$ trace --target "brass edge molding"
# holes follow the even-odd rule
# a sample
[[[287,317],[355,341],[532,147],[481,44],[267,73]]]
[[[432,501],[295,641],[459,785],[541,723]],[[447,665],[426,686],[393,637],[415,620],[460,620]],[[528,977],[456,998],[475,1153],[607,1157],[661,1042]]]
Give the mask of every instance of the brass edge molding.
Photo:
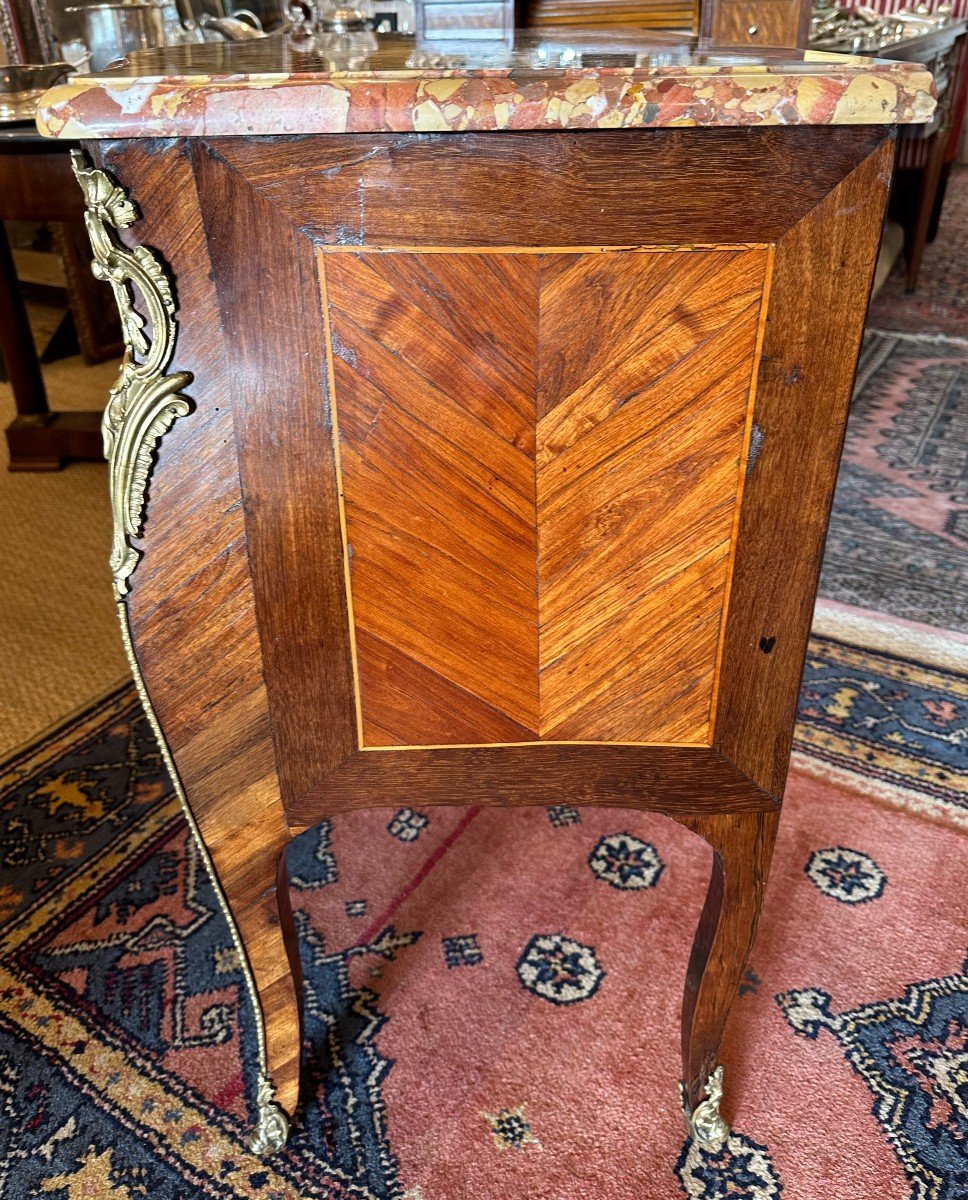
[[[189,414],[192,405],[179,391],[193,379],[189,372],[165,373],[176,347],[175,303],[172,287],[156,254],[144,246],[125,247],[114,232],[131,226],[138,218],[137,210],[124,191],[106,172],[89,167],[82,152],[71,150],[72,168],[85,196],[85,221],[94,256],[92,268],[95,277],[111,284],[121,321],[125,352],[117,382],[112,388],[102,421],[103,450],[109,463],[113,532],[110,565],[117,594],[122,597],[128,590],[128,580],[140,559],[140,551],[131,543],[142,533],[147,486],[155,445],[179,417]],[[135,309],[132,288],[141,293],[147,312],[147,320]]]
[[[138,695],[157,743],[165,766],[171,779],[180,805],[212,883],[217,900],[227,923],[254,1012],[259,1065],[256,1100],[256,1123],[246,1145],[253,1154],[262,1157],[281,1149],[288,1139],[289,1121],[283,1110],[275,1101],[275,1091],[268,1069],[264,1020],[261,1005],[248,958],[237,926],[221,886],[215,867],[190,807],[173,757],[149,697],[134,649],[126,600],[119,597],[116,604],[121,630],[122,641]]]
[[[126,598],[128,579],[139,561],[140,551],[130,543],[142,530],[147,485],[156,444],[178,417],[190,413],[190,403],[179,391],[193,379],[189,372],[164,373],[174,353],[176,330],[174,316],[176,309],[172,288],[158,257],[146,247],[126,248],[112,231],[126,228],[138,220],[135,206],[109,174],[89,167],[81,152],[71,151],[72,167],[86,198],[85,222],[94,255],[92,269],[95,277],[111,284],[120,315],[126,348],[118,381],[111,390],[102,423],[105,456],[109,461],[111,499],[114,527],[110,566],[113,573],[122,641],[135,686],[187,822],[198,847],[231,936],[254,1013],[259,1066],[255,1104],[257,1121],[247,1144],[251,1152],[261,1157],[284,1147],[290,1127],[287,1116],[277,1103],[268,1068],[264,1017],[248,957],[210,855],[190,807],[171,752],[151,702],[133,646]],[[134,307],[131,288],[138,288],[147,309],[151,337],[145,333],[146,321]]]

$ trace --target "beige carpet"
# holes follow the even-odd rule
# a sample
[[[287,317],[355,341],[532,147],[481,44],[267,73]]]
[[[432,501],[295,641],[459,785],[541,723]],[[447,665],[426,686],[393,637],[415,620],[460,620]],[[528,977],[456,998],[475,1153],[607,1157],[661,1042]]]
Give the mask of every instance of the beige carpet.
[[[107,560],[111,538],[106,468],[102,463],[75,463],[56,473],[9,473],[5,439],[0,441],[0,755],[18,746],[107,689],[127,674],[113,606]],[[52,409],[100,409],[118,370],[114,362],[88,368],[78,356],[43,367]],[[29,312],[37,340],[46,339],[61,316],[59,310],[32,306]],[[0,383],[0,425],[7,426],[15,411],[9,384]]]

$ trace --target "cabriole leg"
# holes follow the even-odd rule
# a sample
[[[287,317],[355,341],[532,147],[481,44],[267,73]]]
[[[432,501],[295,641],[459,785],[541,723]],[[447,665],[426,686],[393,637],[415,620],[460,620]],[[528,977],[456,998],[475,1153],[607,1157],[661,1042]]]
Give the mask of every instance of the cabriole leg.
[[[284,1147],[289,1134],[289,1117],[298,1101],[301,1048],[301,975],[296,934],[289,900],[286,844],[277,852],[268,830],[267,812],[258,786],[220,788],[224,780],[213,779],[214,790],[226,800],[218,809],[206,804],[199,819],[189,805],[177,767],[149,697],[131,639],[126,604],[118,602],[122,638],[140,698],[186,818],[199,847],[237,951],[256,1019],[259,1060],[255,1123],[247,1145],[252,1152],[263,1157]],[[254,838],[252,830],[262,824],[266,839]]]
[[[779,811],[761,811],[680,818],[682,823],[704,838],[714,848],[713,868],[688,967],[682,1013],[683,1103],[689,1128],[698,1142],[707,1148],[721,1145],[730,1131],[720,1111],[724,1071],[718,1061],[721,1038],[752,945],[761,908],[777,827]]]

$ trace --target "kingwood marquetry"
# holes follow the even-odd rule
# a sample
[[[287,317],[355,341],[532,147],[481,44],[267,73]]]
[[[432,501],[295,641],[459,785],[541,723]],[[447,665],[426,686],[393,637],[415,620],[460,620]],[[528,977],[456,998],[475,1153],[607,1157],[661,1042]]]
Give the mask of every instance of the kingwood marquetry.
[[[338,434],[364,746],[559,740],[709,744],[716,668],[767,261],[764,250],[573,254],[530,252],[319,256],[330,325],[334,424]]]
[[[885,130],[800,128],[252,138],[90,144],[90,152],[137,200],[144,214],[130,236],[159,253],[176,285],[178,334],[170,370],[190,372],[191,413],[177,421],[159,448],[128,609],[140,669],[244,943],[265,1023],[267,1065],[284,1108],[296,1107],[300,1044],[298,959],[281,861],[291,836],[338,811],[369,806],[572,803],[642,807],[671,815],[714,847],[714,870],[688,973],[683,1012],[683,1076],[690,1108],[702,1099],[761,908],[786,772],[800,669],[894,147]]]

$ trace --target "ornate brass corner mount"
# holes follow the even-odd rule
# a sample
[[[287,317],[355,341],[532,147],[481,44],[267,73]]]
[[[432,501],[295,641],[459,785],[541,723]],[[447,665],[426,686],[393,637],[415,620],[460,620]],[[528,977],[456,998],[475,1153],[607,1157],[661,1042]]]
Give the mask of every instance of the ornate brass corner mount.
[[[705,1099],[698,1103],[694,1111],[690,1112],[684,1086],[682,1090],[683,1108],[687,1126],[691,1135],[697,1144],[704,1149],[717,1150],[724,1144],[730,1135],[730,1127],[721,1114],[720,1109],[723,1092],[723,1068],[720,1064],[708,1078],[705,1090]]]
[[[247,1143],[250,1151],[259,1157],[263,1157],[282,1149],[288,1139],[289,1129],[289,1121],[281,1108],[275,1101],[275,1093],[272,1083],[265,1074],[260,1074],[256,1099],[257,1113],[256,1125]]]
[[[82,153],[72,150],[72,166],[86,201],[85,221],[93,252],[92,274],[112,285],[126,347],[118,381],[111,390],[102,423],[105,456],[108,460],[114,530],[110,565],[114,577],[123,642],[140,696],[188,823],[195,837],[238,952],[255,1013],[261,1066],[256,1097],[257,1120],[248,1144],[252,1152],[263,1157],[283,1148],[289,1135],[289,1119],[275,1100],[275,1091],[266,1071],[265,1030],[259,999],[241,938],[184,792],[175,763],[151,703],[134,651],[124,597],[141,553],[131,542],[141,534],[153,449],[177,418],[191,412],[191,402],[179,392],[194,378],[189,372],[165,373],[174,353],[176,333],[174,292],[158,257],[146,247],[124,245],[114,232],[130,226],[139,218],[135,206],[107,172],[89,167]],[[148,319],[135,308],[134,289],[140,294]]]
[[[127,228],[138,219],[137,211],[120,186],[106,172],[88,167],[84,156],[77,150],[71,152],[73,171],[83,191],[87,208],[85,221],[94,256],[92,267],[95,277],[110,283],[119,312],[126,349],[118,380],[112,388],[102,422],[104,452],[110,466],[110,490],[114,527],[110,564],[118,596],[123,596],[141,553],[131,544],[142,532],[147,485],[156,444],[178,417],[190,413],[190,403],[179,391],[193,379],[187,371],[164,374],[174,352],[176,332],[174,317],[176,307],[171,286],[157,255],[145,247],[126,248],[113,231]],[[141,293],[148,320],[136,310],[132,288]]]

